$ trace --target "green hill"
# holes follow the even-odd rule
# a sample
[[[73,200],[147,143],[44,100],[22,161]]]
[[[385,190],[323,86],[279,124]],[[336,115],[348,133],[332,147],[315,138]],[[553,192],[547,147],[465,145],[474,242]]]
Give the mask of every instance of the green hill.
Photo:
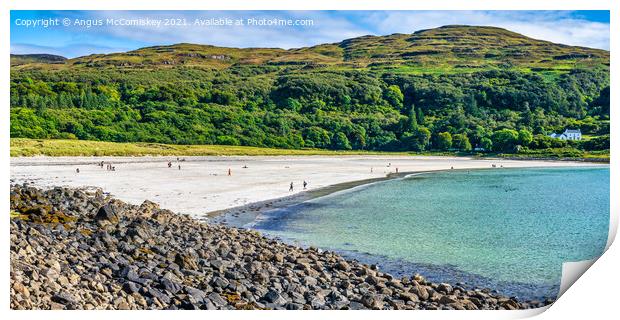
[[[333,149],[404,150],[454,149],[467,150],[476,146],[511,152],[551,148],[604,148],[609,126],[609,51],[564,45],[533,39],[501,28],[468,26],[447,26],[413,33],[358,37],[335,43],[287,50],[274,48],[229,48],[192,44],[147,47],[123,53],[97,54],[60,61],[39,59],[29,62],[22,57],[11,56],[11,136],[30,138],[71,138],[123,142],[151,142],[181,144],[220,144],[291,148],[311,147]],[[568,128],[581,128],[587,136],[603,141],[570,143],[546,139],[544,134]]]
[[[48,54],[21,54],[23,55],[15,54],[10,54],[10,60],[11,66],[16,66],[20,65],[41,63],[42,64],[64,64],[67,58],[61,56]]]
[[[419,31],[412,34],[394,34],[386,36],[366,36],[345,40],[339,43],[318,45],[311,47],[287,50],[270,48],[253,48],[241,49],[182,43],[177,45],[148,47],[124,53],[104,54],[97,54],[66,60],[66,68],[82,66],[87,67],[136,68],[186,66],[220,69],[241,65],[254,66],[266,65],[275,66],[303,66],[313,68],[332,68],[340,70],[375,70],[424,73],[431,72],[468,72],[493,69],[512,69],[542,71],[554,70],[565,71],[579,67],[588,67],[600,65],[609,65],[609,51],[556,44],[550,42],[533,39],[501,28],[464,26],[457,25]],[[44,55],[20,56],[24,58]],[[42,56],[40,61],[31,62],[46,62]],[[51,62],[65,61],[48,59]]]

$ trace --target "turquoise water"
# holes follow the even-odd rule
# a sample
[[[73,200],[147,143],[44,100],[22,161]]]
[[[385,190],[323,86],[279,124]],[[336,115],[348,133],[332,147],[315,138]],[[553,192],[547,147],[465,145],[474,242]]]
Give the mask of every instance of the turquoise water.
[[[400,275],[408,275],[419,272],[433,281],[461,282],[468,286],[483,286],[495,289],[502,293],[523,298],[555,297],[560,283],[562,262],[593,259],[603,252],[607,239],[609,220],[609,167],[590,167],[586,168],[549,168],[454,171],[422,174],[402,179],[385,181],[315,199],[291,208],[264,213],[252,227],[272,236],[306,245],[311,245],[339,252],[364,262],[377,264],[382,270]]]

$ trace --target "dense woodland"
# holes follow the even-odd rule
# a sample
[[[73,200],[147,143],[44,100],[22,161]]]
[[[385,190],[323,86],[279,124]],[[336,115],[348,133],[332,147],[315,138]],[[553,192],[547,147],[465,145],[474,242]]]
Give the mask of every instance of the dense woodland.
[[[478,71],[437,73],[399,72],[390,69],[317,67],[307,64],[274,65],[265,63],[253,65],[237,63],[224,68],[212,68],[204,66],[174,65],[162,67],[87,67],[53,68],[41,67],[11,68],[11,137],[80,139],[125,142],[154,142],[174,144],[212,144],[258,146],[282,148],[310,148],[400,151],[455,150],[466,151],[478,150],[512,153],[559,148],[574,150],[609,150],[609,68],[605,65],[566,69],[561,72],[539,72],[512,67],[486,68]],[[587,139],[569,142],[547,137],[547,133],[563,131],[567,128],[581,129]]]

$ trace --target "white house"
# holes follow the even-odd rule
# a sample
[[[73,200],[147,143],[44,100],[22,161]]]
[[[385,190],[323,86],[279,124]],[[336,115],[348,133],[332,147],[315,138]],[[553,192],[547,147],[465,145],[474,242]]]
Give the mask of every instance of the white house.
[[[574,129],[576,130],[570,129],[566,129],[564,133],[552,133],[548,136],[559,139],[564,140],[580,140],[582,139],[582,135],[580,129]]]

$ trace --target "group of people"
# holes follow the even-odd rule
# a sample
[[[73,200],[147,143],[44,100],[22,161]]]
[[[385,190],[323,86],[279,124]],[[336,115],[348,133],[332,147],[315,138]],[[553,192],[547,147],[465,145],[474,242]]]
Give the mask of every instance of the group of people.
[[[168,168],[171,168],[172,167],[172,163],[170,160],[168,163]],[[181,170],[181,166],[179,163],[178,168],[178,170]]]
[[[295,191],[294,190],[294,184],[295,183],[291,182],[289,188],[289,192]],[[308,185],[307,181],[304,180],[303,183],[303,190],[306,190],[307,189],[307,185]]]
[[[102,168],[105,166],[107,171],[115,171],[115,166],[114,166],[110,163],[105,164],[104,162],[105,161],[102,161],[98,163],[98,166]],[[78,168],[78,172],[79,174],[79,170]]]

